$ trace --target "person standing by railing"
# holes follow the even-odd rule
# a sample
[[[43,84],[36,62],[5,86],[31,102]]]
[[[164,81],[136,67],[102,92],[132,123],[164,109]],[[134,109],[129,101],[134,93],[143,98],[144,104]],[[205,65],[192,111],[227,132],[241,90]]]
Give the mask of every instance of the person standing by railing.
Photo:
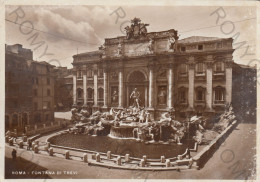
[[[13,160],[17,159],[16,158],[17,151],[14,149],[13,148],[12,155]]]
[[[27,150],[30,150],[32,146],[32,142],[29,138],[28,143]]]

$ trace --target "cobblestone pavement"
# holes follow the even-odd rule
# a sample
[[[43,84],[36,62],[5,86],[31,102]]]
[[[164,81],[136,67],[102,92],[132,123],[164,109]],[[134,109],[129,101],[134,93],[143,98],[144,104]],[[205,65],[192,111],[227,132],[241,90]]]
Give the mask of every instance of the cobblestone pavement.
[[[230,135],[201,170],[194,170],[196,169],[177,171],[144,171],[128,170],[110,169],[102,167],[93,166],[89,166],[85,163],[82,162],[55,157],[51,157],[46,155],[34,154],[29,151],[17,149],[18,153],[18,158],[15,160],[11,160],[11,152],[12,148],[6,145],[6,176],[9,178],[26,178],[30,177],[35,178],[32,173],[34,170],[34,174],[47,169],[51,174],[52,170],[56,173],[47,175],[37,174],[37,178],[50,178],[99,178],[101,179],[110,178],[147,179],[225,179],[255,179],[250,175],[253,174],[254,176],[256,148],[256,124],[239,124],[235,130]],[[25,170],[26,174],[14,174],[15,171],[22,171]],[[22,160],[25,165],[21,165],[21,161],[18,160]],[[20,155],[23,159],[19,159]],[[58,170],[61,174],[57,174]]]

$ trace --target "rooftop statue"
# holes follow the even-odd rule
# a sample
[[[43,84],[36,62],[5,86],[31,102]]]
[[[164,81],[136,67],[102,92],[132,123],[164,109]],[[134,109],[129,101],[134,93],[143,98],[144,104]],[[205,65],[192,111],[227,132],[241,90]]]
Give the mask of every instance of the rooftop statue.
[[[131,26],[127,26],[125,27],[126,35],[126,39],[137,38],[139,38],[141,36],[145,36],[147,35],[147,31],[146,26],[150,26],[148,25],[150,24],[140,23],[141,22],[140,18],[133,18],[135,19],[131,20]]]

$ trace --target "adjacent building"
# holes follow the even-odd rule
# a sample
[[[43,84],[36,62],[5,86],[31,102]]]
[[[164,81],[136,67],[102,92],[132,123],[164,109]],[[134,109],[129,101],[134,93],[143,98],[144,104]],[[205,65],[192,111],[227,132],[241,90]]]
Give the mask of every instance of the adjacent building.
[[[33,52],[29,49],[25,49],[19,43],[14,45],[6,45],[5,58],[5,125],[6,129],[12,129],[14,128],[23,129],[25,125],[35,124],[36,123],[49,122],[54,120],[54,110],[53,106],[54,100],[54,87],[53,66],[46,62],[41,62],[33,61]]]
[[[232,98],[232,104],[234,108],[234,110],[238,113],[237,118],[241,119],[241,121],[246,122],[256,122],[257,104],[257,97],[256,93],[257,89],[257,73],[256,64],[255,67],[251,67],[247,65],[243,65],[234,63],[233,66],[233,72],[232,91],[233,89]]]
[[[72,69],[68,69],[67,67],[55,67],[54,70],[55,81],[54,88],[55,88],[54,97],[55,110],[58,111],[65,110],[69,110],[72,108],[73,102],[73,95],[72,91],[73,85],[72,80],[73,78],[72,73]]]
[[[106,110],[112,107],[121,108],[133,105],[134,100],[129,97],[136,87],[141,96],[139,100],[141,107],[145,107],[154,117],[158,117],[161,113],[173,108],[178,116],[184,116],[188,113],[192,113],[200,115],[205,114],[219,113],[225,109],[225,105],[232,102],[232,68],[234,61],[232,55],[234,51],[232,47],[232,38],[224,38],[193,36],[180,40],[177,31],[173,29],[160,32],[153,32],[147,33],[146,24],[142,23],[139,18],[134,18],[131,25],[125,28],[127,35],[114,38],[109,38],[105,39],[105,43],[96,51],[79,54],[73,56],[73,102],[74,106],[91,108],[94,110]]]

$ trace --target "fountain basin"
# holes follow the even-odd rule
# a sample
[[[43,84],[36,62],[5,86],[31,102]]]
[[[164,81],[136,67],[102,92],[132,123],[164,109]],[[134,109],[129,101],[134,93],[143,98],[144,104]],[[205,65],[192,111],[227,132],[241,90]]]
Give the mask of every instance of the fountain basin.
[[[111,137],[122,138],[133,138],[133,130],[138,127],[134,126],[121,126],[115,127],[117,126],[112,126],[110,131],[110,135]]]
[[[51,137],[48,141],[52,144],[67,147],[77,148],[82,149],[105,153],[110,150],[112,154],[116,154],[124,156],[125,154],[129,154],[131,157],[135,157],[142,158],[144,154],[150,159],[158,159],[163,155],[167,158],[172,157],[176,157],[179,155],[184,153],[189,143],[190,148],[194,148],[194,141],[187,142],[186,140],[182,145],[178,145],[175,143],[170,143],[166,144],[160,143],[149,144],[142,142],[138,142],[134,139],[125,139],[111,138],[107,136],[101,136],[95,137],[88,135],[81,134],[77,134],[65,133],[67,134],[62,134]]]

